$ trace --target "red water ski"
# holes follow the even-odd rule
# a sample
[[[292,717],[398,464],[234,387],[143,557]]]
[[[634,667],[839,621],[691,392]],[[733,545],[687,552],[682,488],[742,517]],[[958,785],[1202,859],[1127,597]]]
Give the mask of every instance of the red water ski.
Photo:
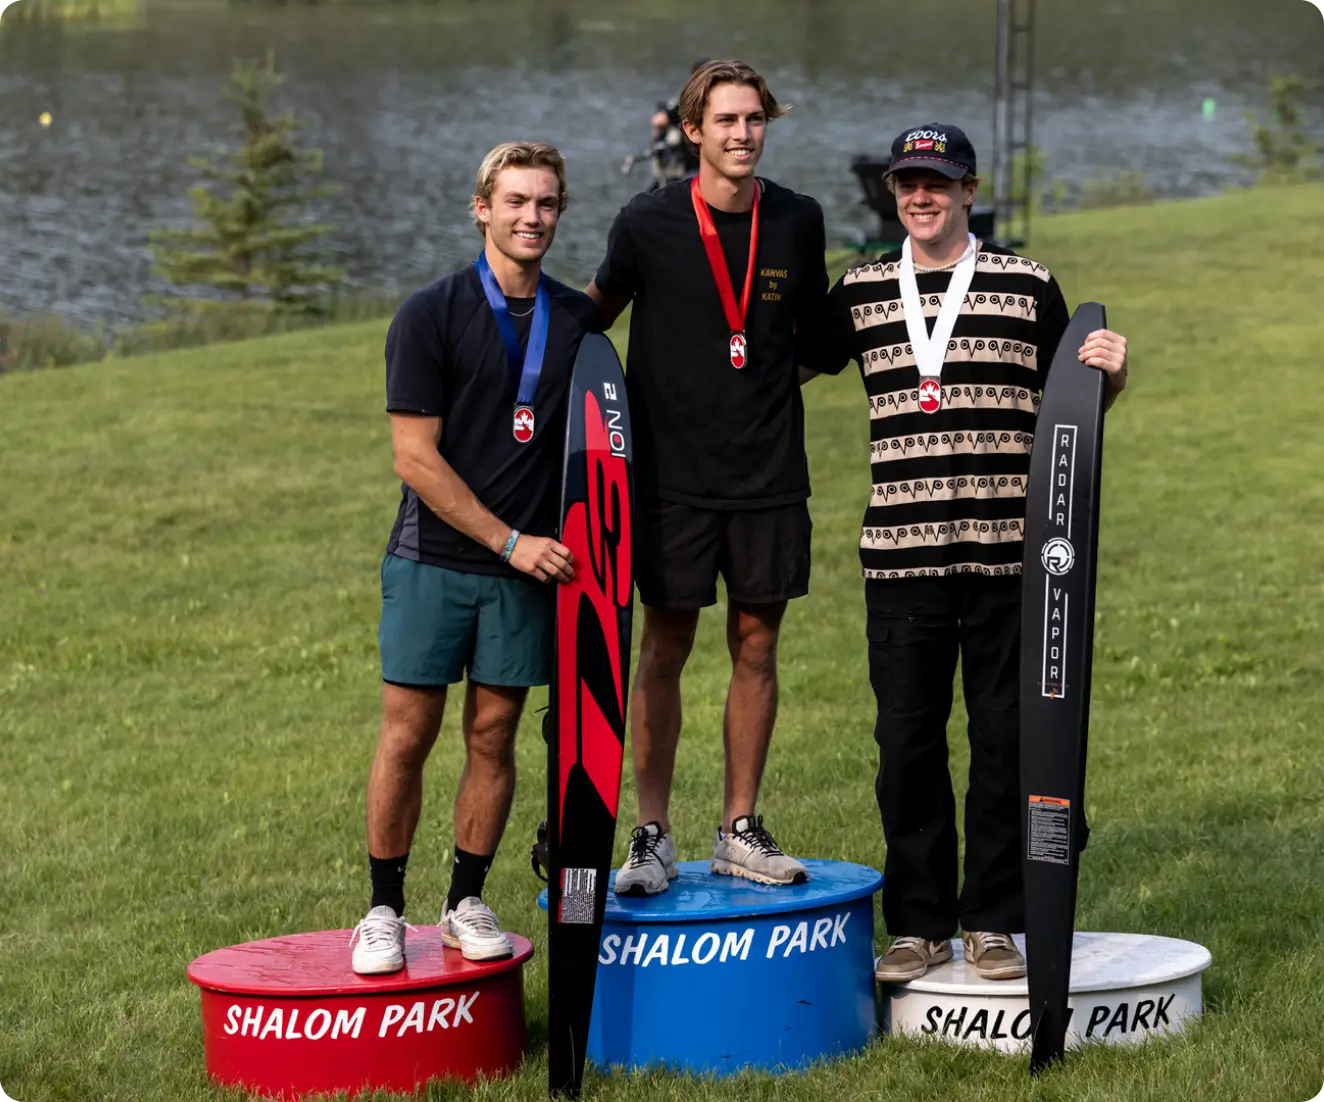
[[[585,336],[574,367],[567,430],[560,539],[574,555],[575,580],[558,587],[555,668],[548,714],[549,994],[549,1093],[578,1095],[581,1085],[615,831],[624,745],[632,616],[632,441],[623,372],[613,347],[604,336]]]

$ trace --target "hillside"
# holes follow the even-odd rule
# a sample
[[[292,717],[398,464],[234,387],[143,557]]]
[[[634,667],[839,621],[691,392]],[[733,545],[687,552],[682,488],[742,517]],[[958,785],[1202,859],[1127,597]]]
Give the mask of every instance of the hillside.
[[[0,377],[0,764],[7,810],[0,825],[0,1083],[20,1100],[209,1100],[188,960],[218,945],[295,930],[354,925],[367,901],[361,793],[376,734],[378,567],[398,498],[382,405],[384,321],[169,355]],[[1324,759],[1321,755],[1324,493],[1323,373],[1324,187],[1313,186],[1041,219],[1030,252],[1056,272],[1071,303],[1095,298],[1132,343],[1132,386],[1108,418],[1088,808],[1094,832],[1083,862],[1079,927],[1187,936],[1213,950],[1206,1021],[1189,1039],[1139,1052],[1091,1051],[1032,1090],[1020,1061],[887,1041],[864,1056],[773,1085],[755,1078],[725,1085],[616,1078],[598,1083],[591,1097],[929,1099],[958,1090],[962,1099],[1292,1100],[1312,1097],[1322,1078],[1319,1022],[1324,1015]],[[858,378],[850,373],[806,388],[816,547],[812,595],[791,609],[782,638],[782,708],[765,790],[769,822],[788,851],[878,864],[884,859],[871,782],[876,763],[855,542],[868,488],[866,407]],[[719,812],[724,653],[720,615],[707,614],[688,671],[674,822],[684,859],[704,854]],[[542,937],[526,853],[540,815],[543,743],[525,720],[515,815],[491,878],[491,900],[509,927]],[[429,769],[427,804],[407,887],[416,921],[433,922],[444,892],[459,730],[453,708]],[[544,1059],[537,1050],[519,1079],[478,1092],[484,1098],[542,1098]],[[536,956],[526,982],[535,1043],[545,1020],[545,958]],[[950,730],[955,772],[966,767],[960,704]]]

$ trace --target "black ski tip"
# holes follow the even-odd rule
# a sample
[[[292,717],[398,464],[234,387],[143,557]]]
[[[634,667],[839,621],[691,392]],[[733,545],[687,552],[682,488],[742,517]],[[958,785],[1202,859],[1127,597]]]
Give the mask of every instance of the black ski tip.
[[[1096,302],[1082,302],[1073,313],[1070,320],[1075,323],[1087,333],[1099,329],[1107,328],[1107,320],[1106,308],[1103,304]]]
[[[1061,1054],[1055,1055],[1051,1053],[1041,1054],[1032,1053],[1030,1064],[1030,1075],[1036,1078],[1063,1060]]]
[[[1065,1029],[1062,1036],[1056,1037],[1051,1035],[1054,1031],[1045,1025],[1048,1015],[1045,1008],[1041,1008],[1033,1034],[1030,1064],[1030,1076],[1037,1077],[1064,1059]]]
[[[568,1040],[562,1038],[569,1051],[560,1053],[558,1058],[557,1048],[549,1048],[548,1097],[556,1099],[578,1099],[581,1095],[583,1083],[584,1060],[581,1055],[577,1063],[574,1058],[576,1054],[575,1036],[572,1028]]]

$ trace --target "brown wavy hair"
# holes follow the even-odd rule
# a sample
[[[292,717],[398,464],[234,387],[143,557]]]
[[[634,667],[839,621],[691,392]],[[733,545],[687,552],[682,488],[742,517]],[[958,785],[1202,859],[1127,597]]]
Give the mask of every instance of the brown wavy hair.
[[[752,87],[758,92],[764,112],[769,120],[784,116],[790,109],[790,105],[779,104],[768,88],[765,78],[751,66],[741,60],[717,60],[704,63],[694,71],[681,92],[678,108],[681,120],[701,128],[704,113],[712,90],[716,85],[726,83],[742,84]]]

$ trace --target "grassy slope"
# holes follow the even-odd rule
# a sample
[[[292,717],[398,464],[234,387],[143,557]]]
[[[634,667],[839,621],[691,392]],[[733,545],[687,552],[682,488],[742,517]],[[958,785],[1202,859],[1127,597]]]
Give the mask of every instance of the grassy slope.
[[[22,1102],[218,1098],[203,1076],[196,996],[182,974],[193,955],[238,940],[355,922],[366,899],[360,795],[376,732],[377,565],[396,503],[381,397],[381,323],[132,361],[0,378],[0,762],[5,808],[0,836],[0,1083]],[[1070,301],[1096,297],[1133,342],[1133,388],[1109,419],[1088,805],[1095,831],[1083,865],[1079,926],[1189,936],[1213,949],[1206,1021],[1186,1040],[1137,1052],[1092,1051],[1032,1087],[1019,1060],[893,1041],[809,1076],[712,1085],[667,1077],[599,1082],[594,1097],[971,1099],[1304,1100],[1320,1085],[1324,1011],[1324,775],[1318,739],[1324,672],[1317,641],[1324,612],[1319,557],[1324,501],[1318,289],[1324,276],[1324,188],[1304,188],[1043,220],[1032,251],[1058,273]],[[807,390],[816,533],[814,594],[791,608],[784,636],[782,713],[765,791],[771,824],[793,852],[882,862],[871,780],[875,764],[855,540],[868,486],[865,406],[857,378],[818,380]],[[706,615],[686,680],[687,727],[678,774],[675,823],[684,857],[703,856],[720,807],[721,616]],[[542,743],[526,723],[520,761],[525,780],[489,895],[512,929],[541,932],[525,855],[539,814]],[[459,769],[453,714],[428,771],[429,801],[408,884],[414,918],[431,921],[444,893],[449,801]],[[519,1079],[479,1092],[493,1098],[540,1098],[545,1064],[536,1055]],[[526,980],[535,1046],[545,1017],[545,964],[536,957]],[[963,715],[952,721],[953,768],[964,770]]]

